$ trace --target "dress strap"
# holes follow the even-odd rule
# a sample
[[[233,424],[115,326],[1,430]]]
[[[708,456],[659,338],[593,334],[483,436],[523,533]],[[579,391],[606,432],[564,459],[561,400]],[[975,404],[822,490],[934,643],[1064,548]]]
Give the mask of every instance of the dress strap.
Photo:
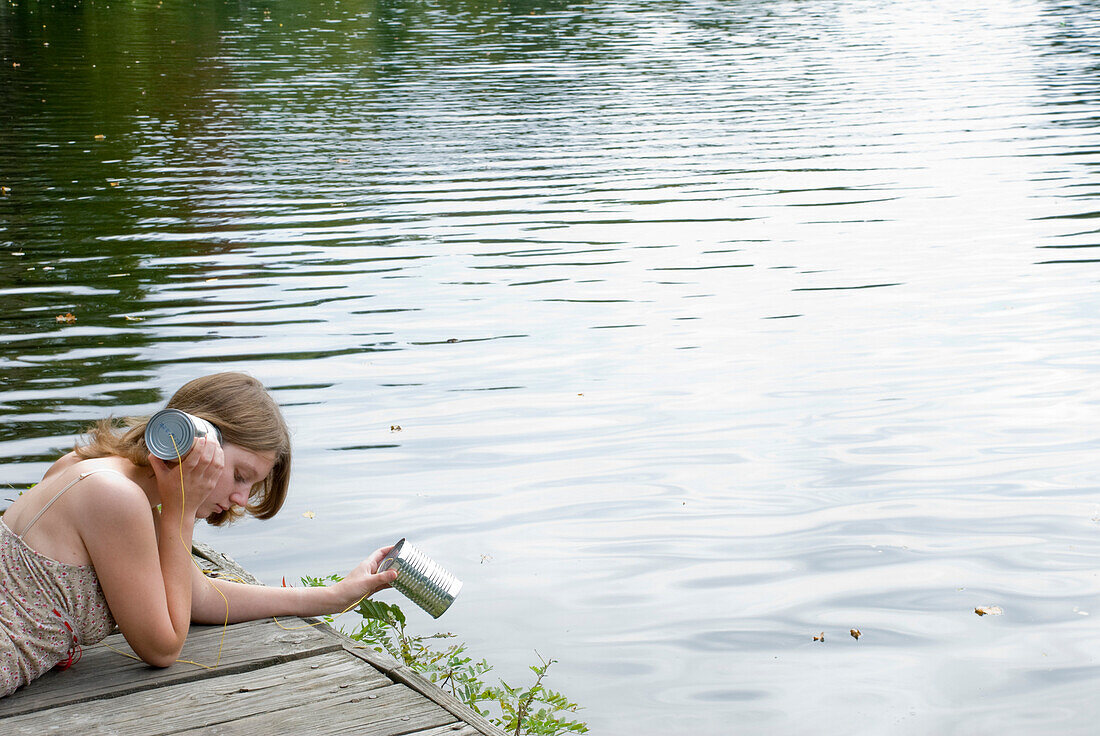
[[[23,538],[30,529],[39,519],[67,490],[80,481],[89,476],[94,474],[103,472],[110,473],[126,478],[126,476],[118,471],[107,468],[100,468],[86,471],[82,473],[66,485],[49,500],[36,514],[17,536]]]

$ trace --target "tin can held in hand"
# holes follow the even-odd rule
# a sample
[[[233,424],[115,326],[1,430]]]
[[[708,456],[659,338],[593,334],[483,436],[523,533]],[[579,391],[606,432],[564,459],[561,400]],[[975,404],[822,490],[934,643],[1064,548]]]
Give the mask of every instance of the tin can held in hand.
[[[433,617],[438,618],[446,611],[456,598],[463,583],[402,537],[382,560],[377,571],[382,572],[392,568],[398,571],[398,575],[391,585],[397,590]]]
[[[214,425],[203,419],[176,409],[165,409],[153,415],[148,421],[145,432],[145,441],[150,453],[165,461],[175,461],[187,455],[197,438],[210,436],[221,445],[221,434]]]

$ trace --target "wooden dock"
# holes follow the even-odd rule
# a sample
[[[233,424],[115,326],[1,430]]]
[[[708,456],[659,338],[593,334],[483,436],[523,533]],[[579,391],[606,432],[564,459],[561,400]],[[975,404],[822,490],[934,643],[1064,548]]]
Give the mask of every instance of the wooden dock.
[[[504,732],[414,671],[345,636],[324,623],[312,627],[313,619],[279,619],[288,631],[267,620],[231,625],[226,633],[219,666],[213,670],[179,662],[168,669],[155,669],[101,645],[86,648],[79,663],[67,671],[54,671],[0,701],[0,735],[87,734],[198,734],[254,736],[258,734],[348,734],[438,736],[504,736]],[[223,632],[221,626],[193,627],[180,659],[209,664],[216,662]],[[204,546],[196,544],[196,558],[205,569],[258,583],[233,561]],[[104,642],[119,651],[132,652],[118,633]]]

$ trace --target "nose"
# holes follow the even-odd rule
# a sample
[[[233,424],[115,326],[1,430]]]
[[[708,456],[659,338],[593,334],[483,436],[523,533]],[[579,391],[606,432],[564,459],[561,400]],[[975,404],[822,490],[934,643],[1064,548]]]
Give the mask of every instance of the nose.
[[[229,498],[230,502],[237,506],[243,507],[247,505],[249,494],[244,491],[239,491],[231,494]]]

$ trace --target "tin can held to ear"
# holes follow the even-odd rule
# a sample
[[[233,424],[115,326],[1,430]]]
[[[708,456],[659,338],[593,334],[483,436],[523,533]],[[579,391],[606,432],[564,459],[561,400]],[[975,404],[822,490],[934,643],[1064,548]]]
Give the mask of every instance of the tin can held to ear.
[[[221,445],[221,434],[213,424],[201,418],[176,409],[164,409],[151,417],[148,421],[145,432],[145,441],[150,453],[165,461],[175,461],[187,455],[197,438],[210,436]]]
[[[438,618],[446,611],[456,598],[463,583],[402,537],[379,564],[377,571],[382,572],[392,568],[398,571],[398,575],[391,585],[397,590],[433,617]]]

